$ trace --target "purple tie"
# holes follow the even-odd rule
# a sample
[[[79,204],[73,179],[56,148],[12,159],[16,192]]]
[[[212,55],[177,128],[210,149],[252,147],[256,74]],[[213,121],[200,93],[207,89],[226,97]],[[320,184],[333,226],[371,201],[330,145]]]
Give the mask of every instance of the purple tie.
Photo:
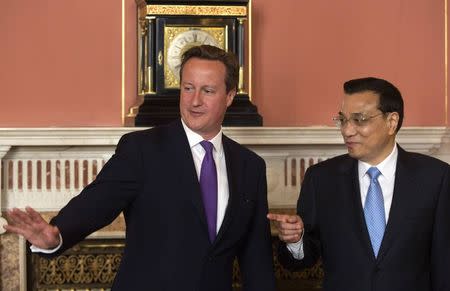
[[[205,150],[206,153],[202,162],[200,174],[200,184],[205,211],[207,220],[209,237],[211,242],[213,242],[216,236],[217,210],[217,195],[218,191],[216,166],[214,160],[212,150],[213,152],[213,144],[208,141],[203,141],[200,143]]]

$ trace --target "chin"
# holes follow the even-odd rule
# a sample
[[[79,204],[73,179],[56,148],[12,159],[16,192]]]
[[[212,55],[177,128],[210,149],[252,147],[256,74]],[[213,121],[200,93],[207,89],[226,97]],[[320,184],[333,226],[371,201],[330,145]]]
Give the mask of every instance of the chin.
[[[348,152],[349,156],[353,158],[358,159],[360,158],[360,156],[357,152],[350,150]]]
[[[201,126],[191,122],[190,123],[186,123],[189,128],[195,132],[199,132],[199,131],[201,128]]]
[[[198,127],[199,122],[196,118],[189,116],[188,117],[183,119],[184,120],[186,125],[193,129],[194,128]]]

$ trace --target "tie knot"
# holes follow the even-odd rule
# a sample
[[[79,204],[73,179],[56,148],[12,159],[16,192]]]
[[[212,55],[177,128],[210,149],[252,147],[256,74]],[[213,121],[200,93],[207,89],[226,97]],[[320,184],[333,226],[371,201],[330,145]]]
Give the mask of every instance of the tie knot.
[[[207,152],[205,153],[212,154],[213,146],[214,145],[210,142],[205,140],[201,142],[200,143],[205,150]]]
[[[381,173],[378,169],[377,167],[372,167],[370,168],[369,168],[367,172],[371,179],[377,179],[378,177]]]

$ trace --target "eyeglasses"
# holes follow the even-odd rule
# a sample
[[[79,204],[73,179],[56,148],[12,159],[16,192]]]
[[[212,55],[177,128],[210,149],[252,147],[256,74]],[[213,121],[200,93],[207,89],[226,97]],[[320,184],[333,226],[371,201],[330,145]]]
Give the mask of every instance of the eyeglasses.
[[[367,125],[370,120],[371,119],[384,114],[382,111],[381,113],[370,116],[368,116],[363,113],[352,113],[349,118],[346,118],[342,115],[340,115],[332,118],[338,128],[342,128],[348,122],[352,123],[354,126],[358,127],[362,127],[366,125]]]

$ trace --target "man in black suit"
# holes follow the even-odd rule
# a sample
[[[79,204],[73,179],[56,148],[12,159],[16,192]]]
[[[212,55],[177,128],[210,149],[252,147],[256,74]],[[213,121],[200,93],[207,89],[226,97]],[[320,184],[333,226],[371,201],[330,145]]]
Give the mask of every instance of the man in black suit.
[[[402,124],[403,116],[403,100],[397,88],[385,80],[373,78],[349,80],[344,85],[345,94],[339,115],[334,119],[340,129],[349,153],[330,159],[310,167],[305,174],[297,207],[298,216],[269,214],[279,232],[279,237],[283,242],[279,248],[279,259],[288,268],[299,269],[311,266],[321,257],[325,274],[322,290],[345,291],[446,291],[450,290],[450,194],[449,165],[432,157],[404,151],[395,141],[395,137]]]
[[[8,212],[8,231],[21,234],[40,251],[50,249],[53,254],[58,254],[82,240],[91,233],[110,223],[123,211],[126,223],[126,244],[121,264],[113,285],[113,290],[218,291],[230,291],[232,287],[232,269],[234,258],[238,258],[244,291],[274,291],[273,264],[269,224],[266,218],[268,210],[265,165],[263,159],[222,134],[221,124],[226,110],[231,104],[235,95],[238,78],[238,65],[234,55],[212,46],[202,46],[189,49],[184,55],[181,66],[180,111],[182,118],[168,125],[123,135],[114,154],[93,182],[74,198],[47,224],[35,210],[28,208],[24,211],[14,209]],[[205,181],[210,183],[208,191],[203,186]]]

